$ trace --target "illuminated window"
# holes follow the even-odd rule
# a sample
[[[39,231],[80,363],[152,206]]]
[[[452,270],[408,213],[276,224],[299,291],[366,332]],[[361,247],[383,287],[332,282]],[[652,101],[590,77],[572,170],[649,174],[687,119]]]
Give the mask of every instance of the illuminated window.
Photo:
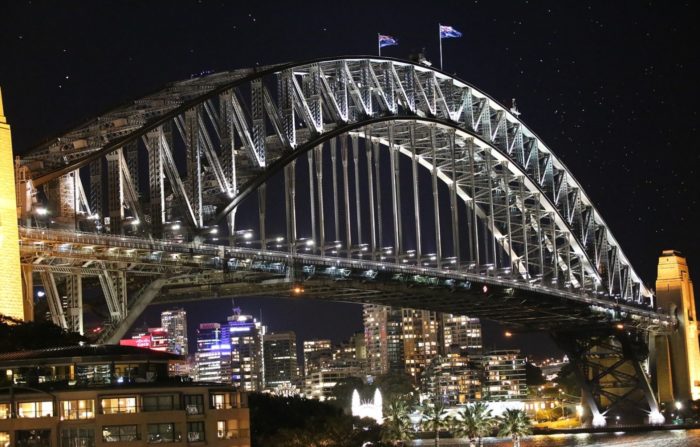
[[[139,440],[137,425],[114,425],[112,426],[103,426],[102,430],[103,442],[126,442]]]
[[[9,432],[0,432],[0,447],[9,447],[10,445],[10,436]]]
[[[17,404],[17,416],[21,418],[53,417],[53,401],[36,401],[34,402],[21,402]]]
[[[212,393],[211,396],[211,400],[212,408],[217,409],[228,409],[232,408],[231,399],[230,393]]]
[[[0,403],[0,419],[7,419],[11,417],[10,404],[8,403]],[[0,444],[0,447],[2,447],[2,444]]]
[[[133,413],[137,413],[136,397],[132,396],[128,396],[124,397],[117,397],[101,399],[102,414],[112,414]]]
[[[90,428],[70,428],[61,430],[61,434],[60,443],[61,447],[94,447],[95,443],[95,436],[94,429]]]
[[[95,401],[91,399],[89,400],[79,400],[61,401],[61,420],[94,419],[94,411]]]

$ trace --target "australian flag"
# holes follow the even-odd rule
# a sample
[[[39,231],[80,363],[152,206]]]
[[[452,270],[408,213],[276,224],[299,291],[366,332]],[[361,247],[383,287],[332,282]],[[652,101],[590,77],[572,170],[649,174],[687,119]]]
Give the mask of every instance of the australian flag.
[[[450,26],[439,25],[440,31],[440,37],[441,39],[448,38],[457,38],[462,37],[462,33]]]
[[[391,36],[378,34],[378,37],[379,47],[382,48],[384,47],[398,45],[398,40]]]

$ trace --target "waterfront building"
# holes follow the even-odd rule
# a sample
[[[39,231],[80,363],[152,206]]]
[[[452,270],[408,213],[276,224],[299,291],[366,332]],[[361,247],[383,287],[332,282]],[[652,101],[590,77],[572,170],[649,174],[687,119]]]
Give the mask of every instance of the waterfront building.
[[[410,375],[417,381],[429,362],[439,354],[439,314],[432,311],[409,309],[404,308],[402,311],[402,326],[405,366],[405,372]]]
[[[181,308],[161,312],[161,326],[166,333],[167,337],[168,352],[186,356],[188,355],[187,312]]]
[[[263,340],[263,347],[265,370],[265,388],[269,390],[273,390],[281,385],[297,384],[299,376],[298,369],[296,347],[296,334],[292,331],[281,332],[265,334]]]
[[[230,316],[225,324],[228,334],[228,339],[230,343],[230,359],[231,381],[232,385],[240,387],[243,391],[259,391],[263,390],[264,370],[263,347],[263,337],[265,333],[265,327],[256,319],[250,315],[242,314],[240,308],[234,308],[234,315]]]
[[[197,330],[197,351],[195,355],[195,381],[222,383],[232,383],[231,362],[232,351],[228,328],[218,323],[202,323]]]
[[[330,363],[333,359],[333,352],[330,339],[323,339],[321,340],[305,340],[303,343],[303,361],[304,365],[303,369],[305,378],[310,376],[312,372],[318,371],[330,365]]]
[[[484,398],[491,401],[508,400],[524,400],[527,396],[526,371],[526,362],[525,357],[521,355],[519,350],[497,350],[487,353],[483,358],[484,372],[485,380],[483,394]]]
[[[313,372],[305,378],[305,386],[304,393],[307,398],[316,399],[322,401],[332,399],[334,387],[342,380],[352,377],[356,377],[360,378],[364,376],[364,372],[362,368],[358,366],[332,365]]]
[[[0,446],[63,447],[96,447],[126,443],[134,447],[146,446],[155,443],[177,443],[181,445],[205,445],[215,447],[250,447],[250,422],[246,394],[226,385],[185,382],[167,376],[172,364],[181,361],[181,356],[128,346],[102,346],[84,345],[0,354],[0,376],[13,386],[0,389]]]
[[[444,354],[449,354],[453,353],[471,355],[482,355],[482,337],[481,324],[479,319],[461,315],[446,314],[442,314],[441,329],[442,348]]]
[[[402,327],[402,310],[380,305],[364,304],[363,308],[364,336],[366,344],[367,368],[370,375],[381,375],[390,372],[403,372],[405,368],[404,357],[404,349]]]
[[[482,399],[482,371],[479,361],[457,353],[453,353],[443,356],[438,356],[433,359],[421,376],[421,391],[428,396],[438,396],[447,405],[451,406],[467,403]]]

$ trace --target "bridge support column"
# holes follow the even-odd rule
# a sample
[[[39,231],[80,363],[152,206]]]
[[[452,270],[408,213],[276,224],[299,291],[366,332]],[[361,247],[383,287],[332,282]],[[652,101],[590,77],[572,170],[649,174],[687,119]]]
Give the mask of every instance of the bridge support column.
[[[74,274],[76,275],[71,275],[66,278],[67,313],[66,319],[68,330],[82,334],[84,333],[83,320],[83,307],[82,284],[82,278],[80,274]]]
[[[675,332],[667,336],[659,335],[655,337],[655,378],[659,400],[668,406],[678,402],[700,399],[700,349],[698,343],[698,330],[693,287],[685,257],[672,250],[665,250],[659,260],[656,287],[657,306],[677,318],[677,326]]]
[[[555,333],[552,337],[562,350],[568,355],[576,377],[582,389],[582,397],[585,408],[585,423],[597,427],[606,425],[606,418],[612,418],[623,423],[638,423],[661,424],[664,419],[660,412],[657,400],[642,364],[648,355],[647,345],[641,334],[630,334],[623,329],[601,328],[596,331],[587,330]]]

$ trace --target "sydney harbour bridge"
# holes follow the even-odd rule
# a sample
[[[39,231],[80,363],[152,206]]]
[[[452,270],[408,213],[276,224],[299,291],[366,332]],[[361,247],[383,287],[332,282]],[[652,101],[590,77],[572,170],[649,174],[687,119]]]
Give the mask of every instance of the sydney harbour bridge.
[[[68,329],[83,332],[83,284],[100,287],[108,314],[100,341],[117,342],[150,303],[251,295],[312,298],[426,309],[494,320],[518,329],[548,331],[573,362],[592,424],[604,426],[606,413],[617,407],[635,408],[652,423],[660,423],[659,403],[696,398],[697,337],[694,305],[672,280],[664,298],[645,287],[604,220],[577,180],[550,148],[509,109],[467,83],[434,68],[401,60],[373,57],[343,57],[201,75],[167,85],[163,89],[120,106],[24,153],[15,166],[24,303],[33,303],[33,283],[43,284],[52,321]],[[664,256],[669,268],[684,268],[684,260],[671,251]]]

